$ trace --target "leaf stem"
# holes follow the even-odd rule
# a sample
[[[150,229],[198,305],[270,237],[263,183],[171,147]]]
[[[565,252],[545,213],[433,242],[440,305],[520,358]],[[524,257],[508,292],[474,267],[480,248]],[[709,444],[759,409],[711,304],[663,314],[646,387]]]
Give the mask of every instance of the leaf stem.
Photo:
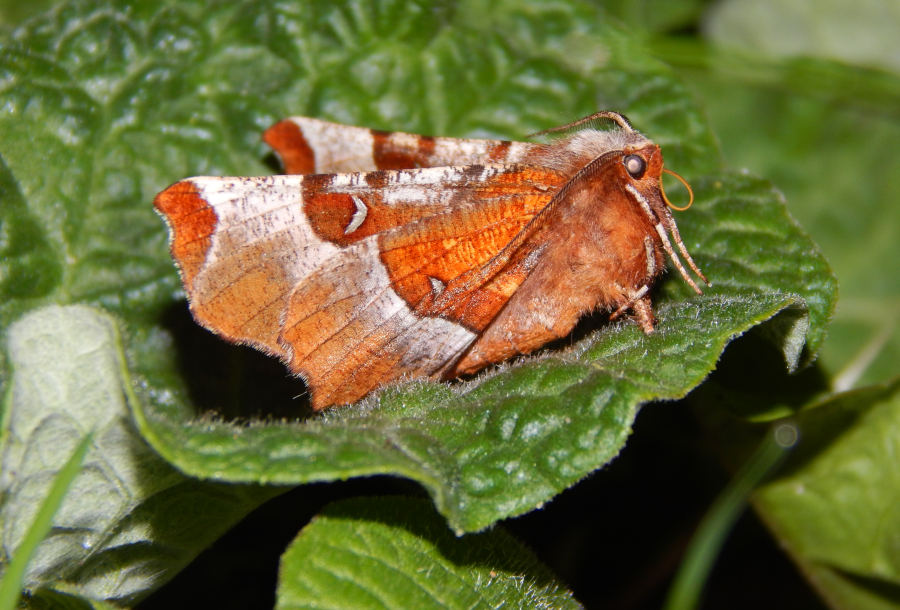
[[[783,421],[776,424],[770,429],[754,453],[714,502],[702,520],[689,545],[666,599],[665,610],[686,610],[696,608],[704,585],[723,544],[737,519],[743,511],[750,493],[770,474],[774,471],[797,441],[798,431],[795,423]]]

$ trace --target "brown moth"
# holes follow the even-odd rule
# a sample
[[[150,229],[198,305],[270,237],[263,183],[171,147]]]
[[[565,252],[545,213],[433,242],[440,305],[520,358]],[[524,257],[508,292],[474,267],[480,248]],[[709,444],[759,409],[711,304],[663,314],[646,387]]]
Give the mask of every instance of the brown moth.
[[[453,378],[532,350],[569,333],[580,317],[596,310],[611,311],[611,319],[629,311],[646,334],[655,330],[649,288],[665,269],[666,254],[686,282],[700,295],[700,290],[681,262],[675,248],[697,276],[706,281],[683,244],[662,188],[663,157],[658,146],[638,132],[617,112],[601,112],[547,133],[570,132],[549,143],[431,137],[342,125],[303,116],[280,121],[263,136],[281,157],[288,175],[260,177],[197,177],[180,181],[159,194],[153,203],[169,224],[172,255],[178,265],[195,320],[230,341],[250,345],[280,358],[309,384],[314,409],[353,402],[392,381],[408,377]],[[596,130],[594,120],[612,120],[614,130]]]

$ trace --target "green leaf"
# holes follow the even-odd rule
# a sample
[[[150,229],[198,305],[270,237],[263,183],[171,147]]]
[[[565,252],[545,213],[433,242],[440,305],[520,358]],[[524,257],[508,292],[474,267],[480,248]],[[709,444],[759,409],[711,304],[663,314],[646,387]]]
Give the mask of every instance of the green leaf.
[[[24,578],[27,588],[51,587],[62,582],[78,583],[76,594],[92,600],[134,601],[178,571],[221,532],[272,492],[204,484],[184,478],[156,456],[134,432],[125,403],[135,401],[116,324],[109,316],[87,306],[49,306],[26,315],[9,328],[7,351],[13,374],[4,396],[3,449],[0,477],[3,490],[0,506],[0,540],[3,563],[16,554],[52,482],[81,438],[92,432],[91,450],[53,522],[53,529],[36,551]]]
[[[40,588],[31,592],[27,600],[27,607],[31,610],[116,610],[121,606],[100,600],[86,598],[72,591],[75,587],[64,583],[55,588]]]
[[[35,504],[20,489],[46,479],[57,465],[21,456],[62,451],[64,444],[40,435],[45,427],[11,433],[19,417],[66,424],[60,436],[71,439],[82,424],[69,413],[109,422],[80,485],[115,483],[116,502],[74,506],[98,509],[58,535],[33,574],[37,600],[60,594],[130,603],[164,580],[258,501],[279,491],[189,482],[156,458],[130,428],[125,409],[134,413],[141,436],[185,473],[227,482],[296,484],[387,472],[421,481],[456,532],[477,530],[539,506],[619,453],[639,408],[648,401],[681,397],[709,374],[728,340],[759,324],[793,369],[816,354],[834,303],[834,280],[818,249],[787,215],[780,197],[762,180],[723,172],[712,133],[690,94],[631,32],[615,24],[590,1],[453,1],[237,2],[225,3],[76,0],[36,18],[1,41],[0,75],[0,336],[9,347],[0,364],[5,406],[4,473],[15,467],[20,476],[5,479],[2,522],[5,553]],[[303,421],[264,420],[238,425],[203,415],[305,414],[295,397],[303,388],[276,363],[266,364],[209,336],[190,321],[166,244],[166,231],[149,206],[155,192],[189,175],[261,175],[273,170],[258,134],[286,115],[306,114],[381,128],[450,135],[518,137],[605,108],[621,110],[664,148],[667,163],[695,183],[699,201],[678,219],[687,245],[715,284],[702,298],[692,295],[677,277],[665,280],[656,295],[660,332],[647,338],[630,323],[590,320],[561,345],[457,384],[414,383],[388,390],[357,405]],[[12,321],[26,326],[42,320],[37,342],[13,350]],[[32,380],[32,394],[13,398],[23,380]],[[114,314],[124,341],[101,310]],[[76,584],[75,592],[58,586],[60,577]],[[98,345],[93,353],[81,354],[78,345]],[[56,309],[76,302],[92,308]]]
[[[900,471],[896,457],[900,451],[900,380],[835,395],[797,414],[796,424],[800,431],[800,443],[780,475],[757,492],[757,509],[792,556],[812,578],[825,598],[842,607],[875,608],[900,603],[900,513],[897,509],[897,498],[900,493]]]
[[[105,2],[69,4],[21,28],[0,57],[6,103],[0,116],[0,143],[15,207],[2,207],[7,226],[28,226],[39,257],[21,245],[9,248],[10,267],[43,279],[27,291],[3,283],[0,313],[11,318],[41,302],[87,301],[114,311],[127,324],[129,348],[139,380],[139,399],[130,402],[146,440],[185,473],[225,481],[295,483],[390,472],[421,481],[457,531],[479,530],[502,518],[531,510],[613,458],[623,446],[640,405],[651,400],[679,398],[704,379],[729,339],[775,317],[767,328],[792,369],[818,349],[834,299],[834,282],[820,253],[785,213],[782,203],[767,183],[748,177],[715,173],[719,161],[710,130],[684,88],[632,38],[587,2],[469,4],[385,2],[308,3],[302,10],[290,3],[184,3],[162,9],[141,5],[113,9]],[[582,329],[573,348],[546,352],[455,385],[418,383],[392,389],[359,405],[301,423],[271,422],[240,426],[195,417],[205,409],[226,413],[295,413],[300,384],[285,384],[283,368],[267,376],[244,373],[243,355],[211,340],[184,318],[176,275],[166,252],[164,227],[149,208],[154,192],[188,174],[269,174],[258,135],[265,126],[288,114],[310,114],[359,124],[443,134],[519,136],[599,109],[618,108],[663,146],[668,164],[693,179],[699,192],[695,208],[679,217],[686,243],[715,284],[703,297],[693,297],[677,277],[666,280],[658,294],[659,333],[646,338],[629,322]]]
[[[729,163],[769,177],[785,193],[790,210],[822,248],[841,284],[841,302],[818,360],[833,390],[845,390],[882,382],[895,374],[900,356],[900,275],[890,271],[890,263],[900,257],[900,247],[896,227],[900,226],[900,183],[893,178],[900,172],[900,157],[894,154],[900,130],[897,111],[900,94],[900,74],[809,57],[769,62],[759,57],[756,45],[741,52],[711,51],[708,45],[656,45],[660,54],[687,67],[705,66],[705,71],[689,70],[694,88],[705,101]],[[857,40],[878,41],[879,32],[894,31],[877,11],[897,11],[880,2],[854,8],[854,19],[846,20],[845,5],[801,3],[815,18],[802,27],[833,34],[847,27],[867,27],[870,34],[843,39],[860,52],[880,54],[879,65],[897,60],[889,45],[877,44],[864,48],[856,44]],[[729,13],[744,10],[743,23],[753,23],[757,35],[772,37],[770,44],[784,43],[775,30],[758,27],[758,3],[727,3]],[[805,38],[793,37],[789,44],[807,45],[794,51],[829,56],[820,47],[820,37]],[[718,24],[712,28],[731,44],[741,41],[740,33]]]
[[[92,434],[88,433],[78,444],[70,456],[53,479],[47,495],[39,505],[33,522],[28,529],[3,575],[0,585],[0,610],[10,610],[16,606],[23,586],[26,569],[40,543],[44,540],[51,528],[53,519],[62,504],[70,485],[77,476],[92,441]]]
[[[531,510],[613,458],[623,446],[639,406],[648,400],[680,398],[707,376],[728,340],[786,309],[786,321],[780,325],[787,361],[796,366],[806,329],[812,324],[816,343],[832,306],[834,285],[826,264],[786,214],[774,191],[762,181],[741,176],[724,176],[697,181],[698,201],[688,240],[715,285],[702,297],[687,298],[688,290],[678,280],[668,281],[659,306],[659,331],[648,338],[629,322],[604,326],[567,350],[547,350],[540,355],[452,386],[421,382],[395,388],[356,407],[339,409],[303,423],[272,423],[239,427],[219,422],[195,421],[192,413],[174,406],[135,412],[142,432],[159,452],[189,474],[229,480],[297,483],[377,473],[395,473],[416,479],[429,489],[439,509],[459,532],[477,530],[503,518]]]
[[[328,507],[300,533],[283,556],[280,570],[277,608],[472,608],[476,607],[547,608],[581,608],[571,596],[527,550],[500,529],[456,539],[426,500],[393,497],[360,499],[336,503]]]
[[[806,405],[802,442],[822,455],[821,467],[799,469],[795,478],[778,479],[778,493],[765,492],[756,509],[811,582],[834,608],[896,608],[900,603],[896,574],[887,578],[873,568],[887,555],[896,557],[896,530],[884,508],[896,491],[896,478],[889,470],[897,460],[884,436],[898,427],[897,411],[886,405],[900,356],[900,275],[888,271],[892,261],[900,259],[900,241],[897,236],[900,161],[894,153],[900,132],[897,116],[900,75],[826,60],[829,55],[886,67],[896,63],[896,44],[884,12],[897,10],[882,3],[861,3],[848,21],[843,3],[779,3],[779,27],[765,27],[765,3],[719,3],[708,21],[712,37],[723,44],[744,46],[744,53],[688,44],[657,46],[667,58],[691,67],[691,80],[708,104],[727,159],[772,178],[786,194],[791,212],[797,216],[826,253],[841,283],[841,300],[815,368],[798,380],[768,374],[758,366],[759,351],[746,350],[737,365],[727,355],[716,374],[718,383],[707,383],[692,397],[706,401],[705,420],[726,404],[743,413],[786,414]],[[726,459],[733,458],[737,444],[732,424],[727,433],[716,435]],[[775,61],[761,59],[762,50],[817,56]],[[858,424],[868,409],[880,410],[879,425]],[[864,529],[877,523],[885,528],[877,542]],[[801,35],[786,39],[778,33],[782,25]],[[840,36],[848,28],[864,28],[863,36]],[[825,456],[840,451],[828,473]],[[816,490],[803,487],[817,473]],[[746,45],[748,34],[765,39]],[[852,563],[830,564],[829,557]],[[798,482],[793,494],[787,482]],[[829,388],[837,394],[821,396]],[[854,524],[836,524],[846,518]],[[752,34],[744,26],[753,22]]]
[[[639,36],[647,32],[662,32],[667,30],[671,31],[694,26],[697,20],[701,18],[707,3],[702,0],[681,0],[674,2],[670,0],[642,0],[638,2],[622,2],[618,0],[600,0],[599,4],[612,16],[623,21],[629,29]]]

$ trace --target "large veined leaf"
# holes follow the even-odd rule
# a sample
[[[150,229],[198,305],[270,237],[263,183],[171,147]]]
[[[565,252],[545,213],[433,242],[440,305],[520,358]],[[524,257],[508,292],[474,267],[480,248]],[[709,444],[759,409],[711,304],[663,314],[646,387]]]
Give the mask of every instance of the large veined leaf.
[[[455,387],[420,384],[386,393],[362,407],[340,411],[307,422],[237,427],[219,423],[190,423],[196,412],[178,367],[178,347],[161,314],[178,297],[177,281],[164,251],[165,232],[147,206],[154,191],[180,176],[205,173],[265,174],[258,134],[263,126],[288,113],[316,114],[346,121],[430,132],[519,134],[608,105],[623,109],[689,171],[710,168],[715,155],[698,113],[664,69],[648,59],[616,28],[602,25],[593,32],[557,31],[553,20],[575,20],[588,8],[570,4],[544,6],[545,18],[521,22],[519,8],[494,14],[508,28],[505,44],[476,27],[447,28],[462,14],[380,4],[313,5],[296,13],[285,3],[222,6],[205,13],[188,3],[147,16],[88,5],[59,10],[22,31],[4,55],[9,81],[3,142],[23,142],[17,154],[4,154],[13,205],[6,207],[11,234],[21,225],[37,235],[28,245],[10,244],[6,311],[11,315],[41,300],[91,300],[119,314],[129,323],[135,364],[146,384],[137,408],[142,430],[156,448],[186,472],[219,479],[291,483],[391,471],[422,480],[458,530],[478,529],[502,517],[529,510],[613,457],[622,446],[639,405],[647,400],[679,397],[703,379],[730,338],[790,307],[789,325],[778,325],[789,365],[796,366],[807,331],[814,352],[831,307],[833,284],[824,261],[786,215],[773,190],[751,179],[725,175],[698,178],[698,203],[682,222],[686,240],[715,286],[696,299],[670,278],[659,299],[660,333],[644,338],[631,323],[609,325],[566,352],[548,352],[538,361],[502,368]],[[604,60],[590,65],[562,59],[567,44]],[[397,30],[420,33],[385,44]],[[215,378],[231,372],[209,368],[198,373]],[[14,276],[43,276],[28,286]]]
[[[217,481],[292,484],[387,472],[421,481],[456,532],[478,530],[538,506],[613,458],[624,444],[640,406],[648,401],[681,397],[705,378],[730,340],[758,325],[779,348],[789,369],[797,368],[817,352],[834,302],[834,280],[818,249],[787,215],[778,192],[762,180],[721,170],[713,139],[701,112],[667,69],[647,55],[639,43],[587,2],[500,3],[448,2],[239,2],[233,3],[73,2],[33,20],[5,39],[0,54],[0,224],[0,315],[5,343],[0,378],[6,392],[18,380],[8,326],[32,310],[82,302],[113,315],[124,331],[131,409],[144,440],[182,472]],[[569,341],[457,384],[413,383],[385,390],[358,405],[311,417],[302,408],[303,385],[245,352],[219,342],[191,323],[166,245],[166,230],[149,205],[156,191],[189,175],[263,175],[275,170],[258,136],[265,127],[287,115],[304,114],[368,126],[444,135],[518,137],[605,108],[619,110],[662,146],[669,166],[690,178],[697,192],[696,206],[678,217],[688,247],[714,284],[699,298],[676,277],[667,278],[656,293],[659,331],[648,338],[629,322],[585,324]],[[284,420],[229,421],[235,415],[286,415]],[[37,410],[40,401],[24,401],[20,409]],[[199,417],[207,410],[227,417]]]
[[[453,386],[415,383],[386,391],[356,407],[338,409],[306,422],[241,426],[195,419],[175,404],[164,410],[141,410],[136,415],[150,443],[186,472],[240,481],[301,482],[389,472],[415,478],[429,488],[438,507],[459,530],[477,530],[501,518],[534,508],[612,458],[621,450],[640,403],[682,396],[708,374],[729,339],[787,309],[784,342],[794,364],[812,315],[806,315],[806,303],[820,299],[827,307],[830,279],[820,259],[803,260],[811,246],[783,213],[775,196],[765,184],[742,177],[723,176],[698,185],[698,199],[712,210],[726,206],[741,213],[706,226],[699,240],[709,253],[700,258],[716,285],[702,297],[671,296],[659,306],[659,332],[649,337],[629,322],[604,327],[567,349],[550,351]],[[807,264],[821,273],[812,272],[798,289],[809,296],[765,288],[765,283],[784,281],[783,262],[794,259],[794,271]],[[743,249],[746,258],[733,254]]]
[[[134,398],[116,325],[108,315],[86,306],[48,306],[23,316],[9,329],[8,354],[13,374],[4,397],[3,453],[0,471],[3,492],[0,504],[0,569],[15,555],[58,470],[62,468],[74,447],[88,434],[94,435],[83,467],[56,516],[53,529],[36,551],[23,582],[29,590],[54,586],[61,582],[78,583],[73,592],[92,600],[134,601],[188,563],[197,553],[272,492],[238,486],[199,484],[182,476],[141,441],[130,420],[126,403]]]

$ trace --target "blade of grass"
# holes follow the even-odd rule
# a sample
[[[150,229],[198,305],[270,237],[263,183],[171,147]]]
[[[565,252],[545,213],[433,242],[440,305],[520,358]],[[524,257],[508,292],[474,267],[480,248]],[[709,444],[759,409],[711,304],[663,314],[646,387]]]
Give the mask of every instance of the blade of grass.
[[[25,571],[38,546],[50,530],[53,518],[61,505],[71,484],[80,472],[81,466],[94,437],[90,432],[81,441],[54,479],[49,491],[29,529],[15,553],[0,584],[0,610],[11,610],[16,607],[21,593]]]
[[[798,433],[796,426],[788,422],[779,422],[769,431],[757,449],[715,501],[702,520],[688,547],[678,572],[669,591],[664,610],[687,610],[696,608],[709,573],[735,521],[745,509],[749,495],[768,475],[774,471],[797,441]]]

